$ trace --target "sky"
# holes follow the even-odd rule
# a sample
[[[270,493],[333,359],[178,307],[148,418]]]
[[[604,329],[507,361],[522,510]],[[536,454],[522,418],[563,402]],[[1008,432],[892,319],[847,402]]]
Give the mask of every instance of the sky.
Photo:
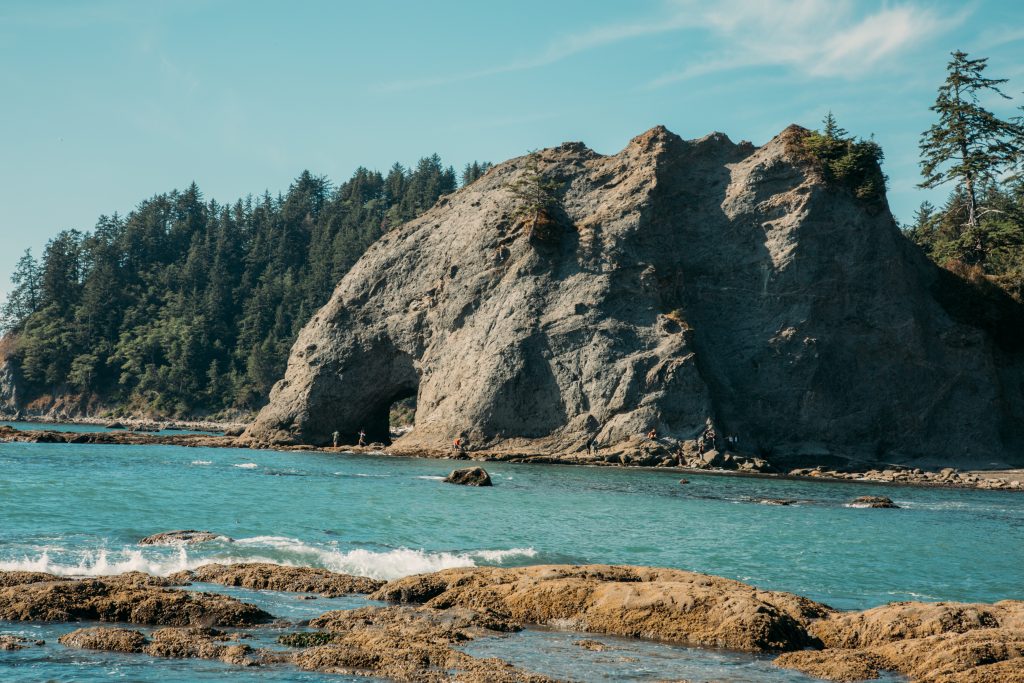
[[[989,75],[1011,79],[1005,89],[1015,100],[985,100],[998,114],[1011,117],[1024,102],[1024,2],[1009,0],[940,1],[808,0],[631,0],[404,1],[114,0],[1,0],[0,22],[0,295],[17,259],[27,247],[39,256],[47,240],[64,228],[92,229],[101,214],[126,213],[148,196],[197,183],[207,199],[229,202],[250,193],[283,192],[304,168],[341,183],[360,165],[381,170],[434,153],[457,168],[472,160],[498,161],[566,141],[582,141],[599,153],[616,153],[634,136],[660,123],[687,139],[720,130],[736,141],[765,142],[791,123],[815,128],[829,109],[852,134],[875,137],[885,151],[891,209],[905,223],[923,199],[941,202],[947,191],[919,191],[918,139],[934,118],[930,107],[952,49],[989,58]]]

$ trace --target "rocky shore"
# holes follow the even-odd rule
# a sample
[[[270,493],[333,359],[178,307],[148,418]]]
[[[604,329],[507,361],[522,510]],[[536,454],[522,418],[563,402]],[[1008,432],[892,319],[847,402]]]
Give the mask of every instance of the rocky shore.
[[[764,590],[732,580],[674,569],[602,565],[545,565],[528,567],[451,569],[385,583],[316,569],[263,564],[208,565],[164,579],[135,573],[96,579],[70,579],[32,572],[0,572],[0,621],[112,622],[111,626],[88,624],[59,638],[64,647],[133,653],[157,657],[216,659],[239,666],[294,666],[306,670],[354,676],[382,677],[397,681],[551,683],[556,679],[524,670],[500,659],[472,657],[459,649],[460,643],[510,633],[531,625],[578,632],[648,639],[697,647],[710,647],[776,654],[775,665],[834,682],[876,679],[881,672],[896,672],[922,683],[1024,682],[1024,600],[988,604],[898,602],[859,612],[842,612],[794,594]],[[259,589],[337,594],[360,593],[387,605],[329,611],[307,623],[286,623],[250,604],[226,596],[175,588],[191,581],[207,581]],[[278,630],[280,648],[254,647],[243,642],[268,624]],[[0,632],[0,644],[11,650],[40,644]]]
[[[390,447],[377,443],[361,446],[317,447],[306,445],[286,445],[264,446],[263,450],[288,451],[310,451],[341,454],[358,453],[493,462],[559,464],[620,467],[653,467],[688,473],[727,476],[752,476],[788,479],[912,486],[1013,491],[1024,491],[1024,469],[964,471],[949,467],[927,469],[900,465],[876,466],[850,464],[841,468],[816,467],[780,468],[763,458],[719,451],[697,453],[691,449],[673,453],[659,443],[644,438],[613,449],[599,449],[594,452],[548,453],[514,449],[492,450],[479,449],[458,453],[447,450]],[[0,442],[59,443],[80,444],[169,445],[193,447],[234,448],[256,448],[252,443],[230,435],[182,434],[164,435],[131,431],[75,432],[48,430],[29,430],[0,425]]]

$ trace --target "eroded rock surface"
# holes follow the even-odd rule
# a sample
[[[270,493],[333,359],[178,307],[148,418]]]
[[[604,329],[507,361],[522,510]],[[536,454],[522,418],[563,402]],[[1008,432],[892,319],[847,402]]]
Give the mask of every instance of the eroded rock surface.
[[[786,653],[777,659],[775,664],[832,681],[853,681],[877,678],[880,671],[896,671],[922,683],[968,683],[1024,681],[1024,601],[1004,601],[991,604],[903,602],[886,605],[862,612],[834,614],[811,625],[810,632],[822,642],[824,650]]]
[[[214,564],[203,565],[194,570],[173,575],[172,579],[204,582],[262,590],[317,593],[325,597],[336,597],[347,594],[360,593],[372,593],[384,585],[384,581],[333,572],[324,569],[286,566],[267,563],[242,563],[230,565]]]
[[[271,616],[259,608],[226,596],[171,589],[169,580],[138,573],[129,573],[120,576],[77,580],[51,580],[0,587],[0,619],[12,621],[96,621],[175,626],[206,625],[245,626],[269,621]]]
[[[242,441],[251,444],[330,444],[335,430],[352,442],[363,428],[371,441],[388,439],[388,408],[394,401],[416,394],[415,428],[392,446],[394,453],[447,452],[454,437],[465,435],[473,449],[538,454],[588,453],[590,446],[621,459],[649,459],[654,464],[678,457],[677,446],[695,441],[711,419],[719,437],[737,437],[740,453],[771,452],[788,466],[848,456],[871,462],[903,462],[918,456],[955,462],[1020,460],[1024,415],[1020,341],[985,322],[983,307],[971,305],[965,283],[958,289],[904,237],[886,208],[864,204],[845,188],[827,185],[800,152],[801,130],[793,126],[761,147],[733,142],[719,133],[688,142],[660,127],[647,131],[616,155],[602,156],[575,142],[537,153],[540,170],[560,184],[557,234],[538,243],[516,216],[517,201],[509,187],[525,173],[525,158],[506,161],[416,219],[389,232],[367,251],[297,338],[284,376]],[[663,450],[639,451],[621,445],[653,430]]]
[[[454,680],[469,683],[554,683],[554,679],[522,670],[496,658],[479,659],[457,650],[453,646],[477,637],[518,630],[518,625],[502,617],[477,610],[457,608],[441,610],[421,607],[396,607],[375,607],[329,612],[311,621],[310,626],[330,635],[330,643],[312,646],[296,654],[295,661],[301,668],[341,674],[384,677],[391,680],[429,683]]]
[[[465,607],[488,612],[520,623],[546,625],[570,630],[655,639],[664,641],[754,651],[799,649],[817,642],[806,630],[811,619],[831,614],[831,608],[791,594],[763,591],[737,581],[679,570],[621,566],[590,565],[586,566],[545,565],[519,568],[473,568],[449,570],[392,581],[370,597],[377,599],[405,603],[419,603],[436,608]]]
[[[284,661],[286,657],[264,650],[256,650],[245,644],[233,642],[233,636],[211,628],[165,628],[154,631],[149,637],[137,630],[108,627],[91,627],[76,630],[61,637],[58,642],[68,647],[127,653],[143,653],[155,657],[179,658],[216,659],[233,665],[248,666]]]

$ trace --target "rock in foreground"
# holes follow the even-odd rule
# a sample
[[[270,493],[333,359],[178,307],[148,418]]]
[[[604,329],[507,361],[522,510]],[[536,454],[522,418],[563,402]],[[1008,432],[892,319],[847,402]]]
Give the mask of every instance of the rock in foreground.
[[[777,659],[775,664],[832,681],[851,681],[877,678],[880,671],[893,671],[908,676],[912,681],[952,683],[1007,683],[1024,681],[1024,601],[1005,601],[992,604],[897,602],[861,612],[834,614],[813,624],[810,631],[825,646],[823,650],[786,653]]]
[[[466,683],[555,683],[554,679],[521,670],[499,659],[479,659],[457,650],[454,646],[477,637],[517,630],[519,626],[502,618],[479,611],[459,608],[442,610],[419,607],[369,607],[360,609],[329,612],[310,622],[310,626],[321,630],[331,639],[327,644],[315,645],[296,654],[295,660],[300,668],[339,674],[381,677],[396,681],[415,683],[431,683],[455,680]]]
[[[670,642],[753,651],[796,650],[817,643],[807,630],[811,620],[831,614],[830,607],[790,594],[760,590],[737,581],[679,570],[623,566],[590,565],[586,566],[544,565],[518,568],[478,568],[454,569],[391,581],[371,598],[404,603],[418,603],[441,609],[460,607],[484,610],[499,617],[521,623],[544,625],[571,630],[660,640]]]
[[[267,563],[243,563],[230,565],[216,564],[203,565],[194,570],[176,574],[173,579],[204,582],[260,590],[317,593],[325,597],[335,597],[355,593],[362,594],[374,592],[384,585],[384,581],[332,572],[324,569],[286,566]]]
[[[170,589],[167,580],[136,573],[130,573],[119,576],[94,579],[47,581],[28,583],[0,588],[0,620],[17,621],[88,621],[121,622],[150,625],[185,626],[201,625],[246,626],[271,621],[271,615],[256,607],[227,596]]]
[[[446,483],[469,486],[486,487],[492,486],[492,482],[488,473],[482,467],[473,467],[454,470],[443,480]]]
[[[231,642],[231,636],[210,628],[165,628],[154,631],[149,638],[139,631],[120,628],[102,627],[81,628],[61,637],[58,641],[67,647],[125,653],[143,653],[156,657],[214,659],[235,665],[250,666],[283,660],[280,655],[265,651],[255,650],[247,645]]]

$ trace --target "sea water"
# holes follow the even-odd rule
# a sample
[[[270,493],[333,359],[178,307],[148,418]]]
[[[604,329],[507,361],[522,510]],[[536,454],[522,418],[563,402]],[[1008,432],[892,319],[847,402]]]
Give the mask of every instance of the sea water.
[[[861,609],[896,600],[990,601],[1024,597],[1024,494],[692,475],[684,486],[673,471],[487,463],[494,488],[453,487],[439,481],[456,464],[446,461],[367,455],[174,447],[0,443],[0,570],[24,569],[71,576],[109,575],[134,570],[163,575],[209,562],[263,561],[317,567],[386,579],[451,567],[551,563],[623,563],[673,567],[729,577],[769,589],[789,591],[845,609]],[[807,681],[805,676],[772,668],[768,657],[600,637],[611,649],[592,653],[572,644],[580,635],[533,628],[519,634],[473,641],[465,649],[473,655],[502,657],[528,669],[577,680]],[[235,680],[346,680],[282,667],[243,671],[220,663],[72,650],[56,644],[56,637],[78,625],[0,622],[0,632],[46,639],[44,647],[0,654],[0,680],[90,681],[115,679],[148,681]],[[294,595],[213,587],[259,604],[279,618],[302,620],[328,610],[366,605],[362,597],[300,601]],[[209,530],[223,536],[218,541],[187,547],[141,547],[136,541],[155,532],[186,528]],[[857,495],[891,496],[901,510],[848,508]],[[788,507],[764,504],[766,499],[796,499]],[[258,636],[272,645],[275,632]]]

